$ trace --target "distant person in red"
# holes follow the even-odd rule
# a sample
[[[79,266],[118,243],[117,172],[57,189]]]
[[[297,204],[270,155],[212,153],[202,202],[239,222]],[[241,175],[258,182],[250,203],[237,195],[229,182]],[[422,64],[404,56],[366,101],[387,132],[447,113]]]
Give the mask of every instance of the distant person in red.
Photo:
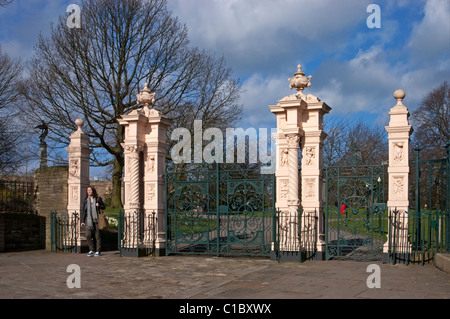
[[[346,204],[344,203],[343,203],[340,208],[340,212],[341,214],[345,214],[347,213],[346,209],[348,208]]]

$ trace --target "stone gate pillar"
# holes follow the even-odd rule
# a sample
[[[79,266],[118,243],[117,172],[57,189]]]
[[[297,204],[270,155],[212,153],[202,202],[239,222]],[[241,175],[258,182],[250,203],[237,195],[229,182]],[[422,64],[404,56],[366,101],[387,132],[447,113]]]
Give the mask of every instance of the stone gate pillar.
[[[70,137],[71,142],[67,148],[69,162],[68,179],[68,200],[67,213],[71,222],[77,221],[73,217],[75,213],[78,214],[78,219],[81,215],[81,212],[83,208],[83,202],[86,196],[86,189],[89,185],[89,167],[90,155],[92,151],[89,147],[89,137],[81,130],[85,122],[81,119],[77,119],[75,122],[78,128]],[[78,221],[75,226],[77,230],[76,234],[80,234],[80,224]],[[78,240],[77,246],[81,248],[81,240],[78,235],[77,242]]]
[[[131,221],[136,211],[141,212],[142,234],[133,234],[141,240],[141,245],[154,245],[159,255],[165,248],[165,189],[164,185],[165,159],[167,148],[166,138],[168,127],[173,123],[157,110],[148,108],[154,103],[154,93],[150,93],[146,83],[145,87],[137,97],[138,103],[142,104],[143,108],[135,110],[119,119],[119,123],[125,127],[125,139],[123,144],[125,159],[124,176],[125,192],[124,209],[126,218]]]
[[[409,159],[410,137],[413,130],[408,121],[409,113],[407,108],[402,102],[405,96],[405,92],[399,89],[394,92],[394,97],[398,103],[389,111],[390,119],[389,126],[385,126],[388,134],[389,146],[389,154],[388,181],[389,188],[387,205],[390,216],[393,217],[394,210],[397,213],[395,223],[390,230],[395,231],[396,236],[395,241],[391,243],[391,247],[395,247],[398,253],[409,253],[410,244],[408,241],[408,217],[407,213],[409,206],[408,192],[409,186]],[[384,246],[384,261],[388,261],[389,255],[389,239]]]
[[[279,223],[280,250],[286,260],[299,258],[298,253],[307,249],[316,250],[310,246],[306,248],[303,242],[318,243],[317,250],[321,252],[324,250],[324,243],[316,238],[304,238],[300,248],[299,231],[307,228],[322,227],[317,229],[318,237],[323,237],[323,200],[322,196],[323,142],[327,134],[323,133],[323,115],[331,111],[330,107],[311,94],[305,95],[302,90],[310,86],[311,75],[306,78],[299,65],[296,73],[289,80],[291,89],[295,88],[297,93],[286,97],[280,100],[276,106],[268,106],[277,117],[277,133],[274,135],[277,147],[276,192],[276,208],[281,212]],[[299,209],[303,210],[303,216],[311,216],[311,218],[302,219],[302,229],[299,229]],[[301,164],[301,200],[300,202],[299,153],[300,148],[302,156]],[[315,223],[313,216],[318,216],[318,225],[309,223]],[[308,232],[307,236],[311,237],[316,232]]]
[[[323,180],[323,149],[324,141],[327,135],[323,130],[323,116],[328,113],[331,109],[328,105],[312,95],[308,95],[306,99],[306,105],[303,126],[304,133],[301,150],[302,156],[301,172],[302,184],[302,207],[303,211],[302,224],[302,229],[304,236],[304,243],[309,245],[309,249],[313,248],[309,243],[316,242],[317,258],[321,260],[325,259],[325,222],[323,206],[324,199]],[[317,234],[312,230],[317,229]],[[317,238],[312,237],[317,236]]]

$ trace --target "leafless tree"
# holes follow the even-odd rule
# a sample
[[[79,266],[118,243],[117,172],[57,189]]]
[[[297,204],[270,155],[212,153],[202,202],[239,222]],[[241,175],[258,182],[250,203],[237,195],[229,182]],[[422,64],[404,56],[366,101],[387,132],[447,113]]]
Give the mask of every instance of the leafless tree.
[[[13,2],[13,0],[0,0],[0,7],[5,7]]]
[[[413,139],[413,143],[422,149],[421,157],[426,158],[441,158],[445,156],[445,146],[450,140],[450,115],[449,111],[450,91],[450,87],[447,82],[443,82],[440,86],[432,90],[424,97],[419,106],[411,115],[411,122],[414,128]]]
[[[5,53],[3,53],[0,46],[0,174],[6,174],[15,171],[20,165],[23,159],[19,150],[20,146],[19,141],[22,136],[21,131],[16,126],[16,119],[13,115],[16,113],[15,106],[15,102],[18,96],[17,85],[17,81],[20,80],[23,68],[19,60],[14,60]]]
[[[325,131],[328,135],[324,143],[324,161],[325,165],[350,165],[357,164],[378,165],[388,160],[388,145],[387,134],[384,127],[369,125],[360,120],[352,121],[348,115],[334,115],[326,119],[325,126]]]
[[[136,104],[136,96],[147,81],[150,91],[156,92],[155,108],[176,122],[174,126],[191,127],[193,119],[202,119],[205,125],[217,127],[234,123],[241,116],[241,108],[238,104],[240,84],[231,77],[231,70],[227,68],[224,59],[190,46],[187,28],[178,21],[167,8],[165,0],[130,0],[100,1],[84,0],[81,5],[81,28],[68,28],[64,15],[51,28],[51,34],[48,38],[41,36],[29,65],[29,77],[22,87],[22,92],[27,98],[31,116],[37,124],[43,120],[51,124],[48,138],[62,147],[67,146],[70,134],[76,129],[74,122],[79,116],[85,120],[84,130],[90,137],[93,150],[91,161],[97,165],[107,165],[113,163],[113,178],[112,206],[121,206],[121,180],[124,163],[123,150],[120,143],[124,141],[124,128],[117,123],[118,118],[140,106]]]

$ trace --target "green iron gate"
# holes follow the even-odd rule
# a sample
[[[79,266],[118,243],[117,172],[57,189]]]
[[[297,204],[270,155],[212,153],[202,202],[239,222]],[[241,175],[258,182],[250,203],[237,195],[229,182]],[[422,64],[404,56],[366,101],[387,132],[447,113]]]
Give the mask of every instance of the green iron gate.
[[[354,165],[350,166],[329,166],[325,168],[326,193],[325,208],[326,221],[325,225],[326,247],[326,259],[339,257],[381,259],[383,251],[383,244],[387,241],[388,221],[388,214],[385,201],[387,184],[387,165]]]
[[[274,237],[275,199],[275,176],[271,174],[260,174],[259,169],[244,169],[237,165],[203,164],[188,172],[167,172],[166,177],[166,244],[166,254],[192,254],[269,256]]]
[[[73,252],[77,253],[81,251],[81,247],[78,246],[78,242],[80,238],[79,228],[76,226],[79,225],[79,214],[77,213],[72,214],[64,213],[51,212],[50,217],[51,248],[51,251],[56,252],[60,251],[65,252]]]
[[[450,142],[446,147],[447,154],[446,158],[438,159],[419,159],[420,148],[415,148],[415,159],[410,161],[409,210],[403,214],[397,211],[391,213],[389,221],[390,232],[388,258],[393,263],[419,263],[423,265],[432,261],[436,253],[450,253],[450,247]]]

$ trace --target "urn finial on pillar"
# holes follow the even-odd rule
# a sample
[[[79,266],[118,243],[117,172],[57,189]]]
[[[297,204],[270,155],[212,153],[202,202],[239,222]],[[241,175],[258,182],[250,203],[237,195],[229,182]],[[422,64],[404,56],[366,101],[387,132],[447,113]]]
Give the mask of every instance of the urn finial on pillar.
[[[150,112],[150,108],[148,107],[152,106],[155,101],[155,93],[150,93],[150,91],[148,88],[148,83],[145,83],[144,89],[138,94],[137,95],[137,103],[143,105],[144,114],[149,117]]]
[[[296,89],[298,93],[296,94],[302,94],[304,89],[304,88],[312,86],[311,85],[311,76],[305,77],[305,73],[301,71],[301,66],[299,63],[297,73],[294,73],[294,77],[288,79],[290,83],[290,89],[296,88],[294,89]]]

